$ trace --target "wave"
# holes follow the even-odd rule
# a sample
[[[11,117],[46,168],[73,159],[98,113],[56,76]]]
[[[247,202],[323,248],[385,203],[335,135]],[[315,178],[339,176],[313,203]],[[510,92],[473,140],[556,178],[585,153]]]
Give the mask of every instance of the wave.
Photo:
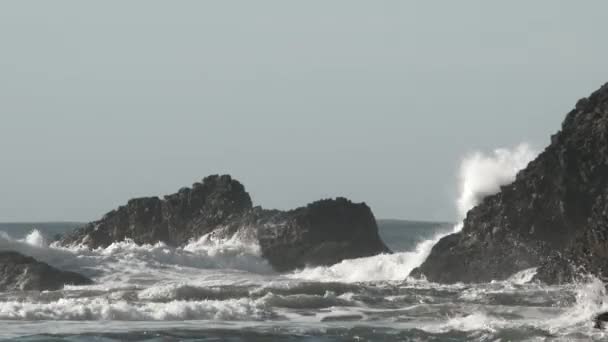
[[[163,243],[139,245],[129,240],[114,243],[107,247],[91,250],[82,246],[63,247],[55,243],[49,245],[45,236],[37,230],[33,230],[24,239],[15,239],[5,233],[0,234],[0,250],[13,250],[32,257],[61,269],[78,272],[92,278],[104,289],[140,283],[154,283],[160,279],[173,280],[183,280],[185,273],[190,274],[192,280],[197,280],[202,270],[224,270],[224,274],[229,273],[250,273],[258,275],[269,275],[275,273],[270,265],[259,253],[259,248],[256,244],[237,235],[227,239],[220,239],[207,235],[192,241],[184,247],[172,247]],[[206,280],[211,276],[206,274]]]
[[[60,320],[83,321],[97,320],[144,321],[170,321],[193,320],[222,320],[226,321],[241,320],[261,320],[273,315],[266,307],[263,301],[257,300],[241,299],[222,301],[213,300],[193,301],[173,301],[165,303],[136,303],[125,301],[116,301],[100,298],[64,298],[50,303],[30,303],[18,301],[0,302],[0,320]]]
[[[412,270],[422,264],[430,252],[432,248],[440,238],[446,235],[445,233],[439,233],[434,237],[418,244],[415,250],[408,252],[403,252],[391,254],[382,254],[375,256],[363,258],[345,260],[337,264],[330,266],[311,267],[289,274],[288,277],[296,279],[302,279],[311,281],[332,282],[345,282],[349,283],[358,282],[381,281],[402,281],[406,279]]]

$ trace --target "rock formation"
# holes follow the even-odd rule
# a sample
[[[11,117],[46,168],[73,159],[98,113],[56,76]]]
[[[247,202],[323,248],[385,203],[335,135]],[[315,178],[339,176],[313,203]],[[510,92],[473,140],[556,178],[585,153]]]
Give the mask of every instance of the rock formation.
[[[93,284],[91,280],[77,273],[62,271],[50,266],[45,263],[39,262],[32,258],[13,251],[0,251],[0,291],[8,291],[33,290],[37,291],[52,290],[60,290],[66,285],[86,285]]]
[[[428,280],[445,283],[464,282],[484,282],[504,279],[521,270],[540,266],[537,278],[549,283],[569,282],[582,272],[604,275],[608,273],[608,83],[587,98],[580,100],[566,118],[560,131],[552,137],[550,146],[518,174],[513,184],[502,187],[499,193],[488,197],[468,213],[461,232],[444,238],[433,249],[427,260],[417,269],[412,272],[413,276],[425,275]]]
[[[179,246],[210,233],[220,237],[229,237],[236,233],[253,240],[260,245],[262,254],[277,271],[286,271],[310,265],[330,265],[349,258],[365,257],[389,251],[379,237],[375,219],[369,207],[364,204],[356,204],[343,198],[319,201],[291,211],[266,210],[252,205],[252,201],[242,184],[227,175],[220,176],[214,175],[206,178],[200,183],[194,184],[192,188],[184,188],[175,194],[166,196],[162,199],[155,197],[132,199],[126,205],[108,213],[101,220],[90,223],[63,238],[60,243],[64,245],[82,244],[93,248],[106,247],[114,242],[130,239],[139,244],[151,244],[163,242],[173,246]]]

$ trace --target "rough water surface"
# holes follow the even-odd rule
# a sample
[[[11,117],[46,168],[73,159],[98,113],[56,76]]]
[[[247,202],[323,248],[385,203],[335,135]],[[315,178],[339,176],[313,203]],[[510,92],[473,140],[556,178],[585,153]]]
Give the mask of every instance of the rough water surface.
[[[161,244],[139,246],[129,242],[116,243],[106,248],[94,250],[54,247],[45,244],[44,232],[35,230],[26,236],[0,236],[0,248],[10,247],[61,268],[82,273],[96,281],[96,285],[68,287],[60,291],[0,293],[0,339],[23,341],[124,341],[274,341],[322,341],[483,340],[523,341],[534,340],[601,340],[608,337],[605,332],[593,329],[592,316],[608,308],[604,285],[593,277],[577,285],[547,286],[529,282],[536,270],[522,271],[505,281],[477,284],[442,285],[406,278],[408,271],[403,265],[417,250],[401,251],[395,254],[347,261],[330,267],[306,269],[279,275],[259,256],[257,247],[238,237],[220,241],[204,237],[181,248],[172,248]],[[392,248],[415,245],[453,227],[409,222],[380,222],[381,234],[392,237]],[[420,236],[420,227],[425,227],[425,236]]]

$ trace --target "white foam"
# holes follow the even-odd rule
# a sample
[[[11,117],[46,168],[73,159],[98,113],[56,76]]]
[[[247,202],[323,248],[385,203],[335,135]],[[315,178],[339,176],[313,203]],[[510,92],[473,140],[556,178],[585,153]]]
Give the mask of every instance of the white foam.
[[[507,279],[507,281],[514,284],[521,285],[531,282],[536,274],[537,274],[537,268],[531,268],[518,272]]]
[[[193,320],[259,320],[267,314],[263,302],[244,298],[240,299],[221,301],[214,300],[194,301],[173,301],[165,303],[140,303],[128,302],[123,300],[115,301],[103,298],[65,298],[49,303],[38,303],[15,301],[0,302],[0,320],[111,320],[134,321],[170,321]]]

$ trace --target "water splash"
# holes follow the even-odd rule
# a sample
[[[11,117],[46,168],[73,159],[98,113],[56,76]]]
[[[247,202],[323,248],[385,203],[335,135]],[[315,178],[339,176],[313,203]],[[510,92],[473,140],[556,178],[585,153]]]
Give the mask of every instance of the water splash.
[[[49,243],[48,244],[48,239],[37,229],[33,229],[23,240],[19,240],[31,246],[38,247],[47,247]]]
[[[468,211],[477,205],[485,197],[499,192],[501,186],[506,185],[513,182],[518,172],[525,167],[534,159],[537,153],[525,142],[512,149],[495,149],[493,153],[488,155],[481,152],[476,152],[471,154],[462,161],[460,168],[459,178],[460,188],[460,195],[457,201],[457,206],[460,219],[464,219]]]
[[[517,172],[526,166],[536,155],[529,145],[524,143],[512,149],[498,149],[489,154],[478,152],[473,153],[464,158],[461,163],[458,176],[460,187],[460,194],[456,203],[461,221],[465,218],[468,211],[478,204],[484,197],[498,192],[501,186],[510,183],[515,179]],[[439,232],[429,239],[420,242],[414,250],[405,252],[344,261],[334,266],[309,268],[294,273],[289,277],[311,280],[330,281],[359,282],[363,281],[402,280],[406,278],[413,269],[421,265],[431,253],[432,249],[443,237],[460,231],[463,226],[462,221],[449,230]]]

